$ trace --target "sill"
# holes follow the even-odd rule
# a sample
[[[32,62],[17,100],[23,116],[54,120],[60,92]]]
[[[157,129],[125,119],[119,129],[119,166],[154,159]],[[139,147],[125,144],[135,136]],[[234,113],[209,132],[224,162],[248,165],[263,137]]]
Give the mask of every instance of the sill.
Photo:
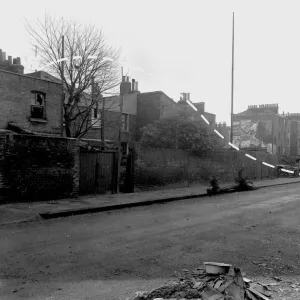
[[[30,117],[29,121],[30,119],[30,122],[39,123],[47,123],[47,120],[46,119],[42,119],[34,118]]]

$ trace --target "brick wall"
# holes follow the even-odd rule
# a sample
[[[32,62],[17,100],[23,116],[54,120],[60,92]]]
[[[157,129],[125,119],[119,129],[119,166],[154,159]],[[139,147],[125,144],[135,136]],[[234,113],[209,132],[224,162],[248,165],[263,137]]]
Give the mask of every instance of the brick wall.
[[[300,121],[292,120],[290,122],[290,155],[293,157],[295,157],[300,154],[298,154],[299,150],[298,150],[300,147],[298,147],[298,141],[300,138],[300,130],[299,132],[300,125]]]
[[[79,186],[79,150],[78,140],[73,139],[39,136],[8,134],[0,135],[0,186],[1,192],[0,199],[0,203],[18,201],[43,201],[51,199],[74,197],[78,196]]]
[[[61,91],[60,84],[27,76],[0,70],[0,129],[6,128],[8,122],[11,122],[25,129],[43,133],[48,133],[60,135],[61,117]],[[38,91],[46,94],[46,120],[39,120],[31,121],[30,116],[31,102],[33,95],[31,91]]]
[[[233,182],[240,169],[244,166],[243,175],[251,179],[257,179],[257,180],[276,177],[275,169],[264,166],[260,163],[263,161],[270,164],[276,165],[278,161],[278,156],[260,152],[251,152],[249,154],[257,158],[257,162],[245,157],[244,153],[237,151],[232,151],[231,149],[213,152],[210,151],[206,154],[202,152],[202,157],[198,157],[181,150],[169,149],[158,149],[144,148],[136,144],[136,149],[137,157],[135,169],[136,170],[135,179],[137,189],[143,189],[171,184],[180,184],[188,181],[193,184],[198,183],[205,184],[209,184],[209,176],[216,175],[220,177],[222,182]]]

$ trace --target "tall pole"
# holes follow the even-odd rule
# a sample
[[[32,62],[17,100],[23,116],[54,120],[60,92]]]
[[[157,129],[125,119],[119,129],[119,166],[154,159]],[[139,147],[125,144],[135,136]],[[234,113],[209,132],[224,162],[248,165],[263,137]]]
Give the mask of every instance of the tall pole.
[[[64,102],[65,98],[64,89],[64,59],[61,63],[62,74],[61,78],[62,90],[61,109],[61,135],[63,138],[64,134]],[[64,36],[62,36],[62,58],[64,58]]]
[[[120,114],[119,125],[118,144],[119,151],[118,160],[117,186],[117,193],[119,193],[119,186],[120,174],[122,155],[121,139],[122,135],[122,124],[123,106],[123,97],[124,91],[123,72],[123,67],[121,67],[121,77],[120,96]]]
[[[234,83],[234,11],[233,14],[233,19],[232,36],[232,63],[231,86],[231,135],[230,140],[231,138],[231,143],[233,143],[233,101]]]
[[[104,129],[105,121],[105,98],[101,95],[100,97],[102,101],[102,105],[101,120],[101,139],[104,143],[105,139]]]

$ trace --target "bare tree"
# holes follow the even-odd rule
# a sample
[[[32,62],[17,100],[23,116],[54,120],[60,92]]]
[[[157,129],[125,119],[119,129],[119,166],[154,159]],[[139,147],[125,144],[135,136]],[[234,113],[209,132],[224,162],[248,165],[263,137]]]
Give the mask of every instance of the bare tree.
[[[67,137],[82,137],[93,125],[90,117],[92,109],[101,105],[100,101],[101,95],[110,94],[116,94],[120,83],[120,75],[118,63],[120,52],[112,47],[107,45],[101,30],[97,29],[94,25],[83,25],[75,21],[66,20],[62,18],[57,19],[46,14],[43,20],[38,20],[34,26],[26,22],[26,28],[32,39],[31,43],[38,51],[39,58],[43,65],[51,64],[49,73],[60,78],[64,83],[65,97],[63,107],[66,132]],[[97,89],[94,89],[93,97],[91,97],[91,86],[93,82],[97,83]],[[66,58],[64,65],[64,73],[60,60]],[[62,51],[63,46],[62,37],[64,37],[64,58]],[[109,126],[114,126],[117,124],[106,124]]]

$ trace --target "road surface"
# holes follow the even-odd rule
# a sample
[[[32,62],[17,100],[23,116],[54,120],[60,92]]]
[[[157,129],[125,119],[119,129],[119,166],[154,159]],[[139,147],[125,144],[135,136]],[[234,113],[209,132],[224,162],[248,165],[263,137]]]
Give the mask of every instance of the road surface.
[[[194,268],[206,261],[219,261],[233,264],[242,268],[250,278],[262,276],[270,277],[274,275],[300,282],[300,187],[298,183],[249,192],[186,200],[136,208],[23,224],[0,227],[1,242],[0,247],[1,268],[0,273],[0,299],[14,300],[19,299],[68,299],[72,300],[93,299],[125,299],[138,290],[147,290],[171,279],[175,271]],[[266,265],[257,265],[258,261]]]

